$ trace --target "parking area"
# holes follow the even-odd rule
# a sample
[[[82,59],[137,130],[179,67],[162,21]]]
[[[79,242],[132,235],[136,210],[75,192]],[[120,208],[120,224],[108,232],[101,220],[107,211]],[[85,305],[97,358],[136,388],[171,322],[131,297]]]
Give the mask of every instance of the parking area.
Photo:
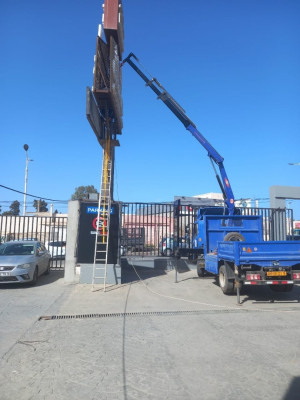
[[[175,283],[175,271],[137,267],[135,272],[129,261],[126,270],[128,277],[127,282],[119,286],[110,286],[105,294],[100,285],[93,293],[90,285],[65,285],[60,271],[52,271],[50,276],[42,277],[36,287],[0,287],[1,337],[1,372],[0,376],[1,400],[20,399],[242,399],[262,399],[283,400],[298,399],[300,391],[300,341],[299,337],[300,287],[296,286],[291,293],[275,293],[264,287],[250,287],[241,295],[242,305],[237,307],[235,296],[224,296],[213,278],[198,279],[195,269],[177,274],[179,282]]]

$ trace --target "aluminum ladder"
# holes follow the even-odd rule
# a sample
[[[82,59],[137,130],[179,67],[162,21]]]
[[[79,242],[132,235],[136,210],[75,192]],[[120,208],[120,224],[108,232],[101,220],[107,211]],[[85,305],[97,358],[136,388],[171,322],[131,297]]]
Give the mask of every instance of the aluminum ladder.
[[[111,205],[111,193],[112,171],[112,161],[110,143],[110,138],[106,142],[105,148],[103,152],[103,156],[102,173],[100,193],[98,205],[98,210],[95,239],[94,259],[92,277],[92,291],[94,291],[95,284],[103,283],[104,287],[104,293],[106,290],[107,267],[108,259],[109,238]]]

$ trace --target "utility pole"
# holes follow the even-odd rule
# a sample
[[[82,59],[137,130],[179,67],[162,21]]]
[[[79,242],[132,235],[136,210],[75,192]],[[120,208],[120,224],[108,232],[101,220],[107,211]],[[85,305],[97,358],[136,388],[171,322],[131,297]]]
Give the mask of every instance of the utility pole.
[[[33,161],[33,160],[28,158],[28,156],[27,152],[29,148],[30,147],[26,144],[25,143],[23,147],[26,153],[26,161],[25,174],[25,178],[24,195],[23,212],[23,216],[27,215],[26,214],[26,206],[27,188],[28,170],[28,165],[29,161]]]

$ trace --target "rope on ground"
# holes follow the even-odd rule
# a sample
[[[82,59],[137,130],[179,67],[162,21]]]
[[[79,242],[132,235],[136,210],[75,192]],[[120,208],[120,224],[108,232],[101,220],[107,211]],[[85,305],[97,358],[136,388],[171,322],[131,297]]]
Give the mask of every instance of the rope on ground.
[[[145,283],[138,273],[132,262],[132,261],[129,257],[128,260],[134,271],[141,282],[143,284],[147,290],[159,296],[175,300],[179,300],[181,301],[199,305],[213,307],[217,307],[229,309],[241,310],[241,308],[240,307],[236,307],[221,305],[207,303],[196,301],[186,299],[182,298],[165,295],[161,293],[157,292],[150,288]]]
[[[128,260],[139,279],[148,291],[156,295],[167,298],[175,300],[179,300],[185,302],[202,305],[202,306],[217,307],[227,309],[240,310],[251,311],[251,309],[245,307],[241,308],[240,306],[238,307],[227,306],[214,304],[207,303],[190,300],[187,300],[187,299],[170,296],[165,295],[161,293],[157,292],[150,288],[149,288],[147,284],[145,284],[143,280],[138,273],[132,262],[131,258],[128,257]],[[259,309],[255,311],[266,312],[277,312],[275,313],[284,312],[295,312],[296,310],[273,309],[268,309],[262,308],[264,309]]]

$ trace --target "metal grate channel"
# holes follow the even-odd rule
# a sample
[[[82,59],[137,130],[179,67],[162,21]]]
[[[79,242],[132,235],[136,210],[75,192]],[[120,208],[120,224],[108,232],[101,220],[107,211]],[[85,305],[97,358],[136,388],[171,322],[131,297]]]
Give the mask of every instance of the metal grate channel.
[[[102,314],[98,313],[94,314],[62,315],[43,316],[39,317],[38,321],[60,320],[77,319],[90,319],[113,318],[136,317],[159,316],[166,316],[189,315],[214,314],[231,313],[248,313],[267,312],[274,311],[279,312],[279,311],[283,312],[300,311],[299,307],[289,307],[284,309],[279,310],[265,309],[261,310],[255,309],[252,310],[244,308],[219,309],[217,310],[198,310],[164,311],[135,312],[121,313],[104,313]]]
[[[111,318],[135,317],[154,316],[162,316],[185,315],[196,315],[205,313],[205,314],[225,312],[241,312],[244,310],[234,310],[227,309],[223,310],[210,310],[176,311],[164,311],[158,312],[160,311],[139,312],[119,313],[97,314],[89,314],[67,315],[40,316],[39,321],[44,320],[81,319],[88,319]]]

